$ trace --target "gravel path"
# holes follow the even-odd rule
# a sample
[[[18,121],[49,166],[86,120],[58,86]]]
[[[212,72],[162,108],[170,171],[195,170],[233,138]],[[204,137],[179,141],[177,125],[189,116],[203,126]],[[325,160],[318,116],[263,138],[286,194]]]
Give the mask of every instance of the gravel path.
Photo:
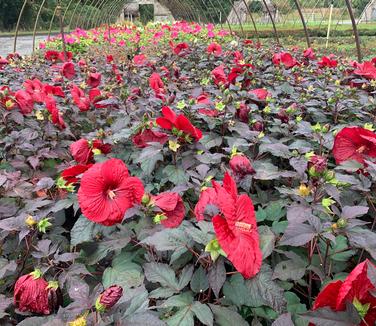
[[[18,36],[17,41],[17,52],[22,55],[28,55],[32,53],[32,40],[33,40],[32,36]],[[14,37],[0,37],[0,56],[5,56],[9,53],[13,52]],[[47,35],[39,35],[37,36],[36,37],[36,47],[40,43],[38,42],[47,38]]]

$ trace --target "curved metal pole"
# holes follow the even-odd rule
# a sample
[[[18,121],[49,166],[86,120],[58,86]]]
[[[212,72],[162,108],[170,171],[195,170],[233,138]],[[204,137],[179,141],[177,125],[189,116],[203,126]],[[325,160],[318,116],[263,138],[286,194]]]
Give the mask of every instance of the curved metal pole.
[[[358,61],[360,62],[362,60],[362,56],[360,43],[360,39],[356,23],[350,0],[345,0],[352,24],[354,34],[357,50]]]
[[[260,40],[258,30],[256,26],[256,24],[251,11],[248,5],[245,0],[243,0],[244,5],[246,6],[247,10],[252,22],[256,35],[257,41],[260,42]]]
[[[273,29],[277,43],[279,44],[277,45],[281,45],[279,39],[277,30],[275,24],[273,17],[267,4],[265,0],[262,0],[267,10],[267,11],[272,23]]]
[[[86,9],[86,5],[90,6],[89,5],[89,2],[94,0],[85,0],[84,5],[80,8],[76,21],[76,25],[80,27],[81,28],[83,28],[84,22],[82,22],[82,17],[84,9]],[[87,9],[88,11],[88,8]]]
[[[41,12],[44,5],[46,1],[47,0],[43,0],[37,13],[37,14],[34,25],[33,32],[32,47],[32,51],[33,55],[35,51],[35,41],[36,31],[40,15]]]
[[[233,32],[233,31],[231,27],[231,25],[228,20],[228,15],[227,15],[225,20],[229,28],[231,35]],[[224,7],[222,6],[221,2],[218,2],[218,0],[217,1],[217,3],[220,7],[221,11],[222,10],[221,12],[225,13]],[[209,0],[209,1],[213,7],[213,3],[212,0]]]
[[[72,30],[71,26],[73,19],[75,16],[77,10],[80,3],[80,1],[77,1],[77,3],[75,7],[71,16],[70,21],[68,27],[69,25],[69,30]],[[75,27],[77,27],[76,25]]]
[[[240,26],[243,37],[245,37],[245,33],[243,28],[243,24],[242,23],[239,15],[238,14],[237,10],[236,10],[233,2],[231,2],[232,8],[232,10],[234,10],[236,16],[238,21],[239,21]]]
[[[16,52],[16,48],[18,35],[19,27],[22,16],[27,3],[27,0],[24,0],[24,2],[22,6],[21,10],[18,17],[15,33],[14,38],[14,43],[13,50],[14,54]]]
[[[100,13],[100,9],[102,5],[103,5],[106,0],[95,0],[95,4],[94,6],[95,10],[94,10],[90,13],[88,18],[85,21],[85,29],[89,29],[92,25],[92,21],[94,15],[95,17],[99,11]]]
[[[118,10],[119,3],[124,2],[124,0],[117,0],[116,2],[112,2],[109,7],[105,7],[107,8],[106,11],[103,12],[95,17],[95,24],[94,22],[95,27],[101,26],[100,25],[100,20],[101,18],[103,22],[106,18],[108,20],[110,20],[110,16],[111,14],[111,18],[117,9]],[[103,17],[105,18],[104,20]]]
[[[302,22],[305,34],[307,44],[308,48],[311,47],[311,44],[309,35],[306,24],[303,13],[302,12],[299,2],[299,0],[294,0],[296,6],[300,17]]]
[[[68,5],[64,11],[63,17],[63,21],[65,21],[65,18],[68,11],[73,1],[74,0],[70,0],[68,4]]]
[[[56,15],[57,9],[58,6],[55,6],[54,12],[52,17],[50,21],[49,29],[48,34],[48,38],[46,39],[49,39],[51,35],[52,26]]]

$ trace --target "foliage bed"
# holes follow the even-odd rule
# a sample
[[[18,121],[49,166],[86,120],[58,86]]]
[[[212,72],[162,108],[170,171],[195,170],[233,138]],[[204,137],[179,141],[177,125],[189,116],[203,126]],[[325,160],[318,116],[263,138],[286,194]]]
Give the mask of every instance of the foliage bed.
[[[150,25],[143,30],[133,27],[113,26],[109,34],[106,28],[90,31],[77,31],[66,46],[73,51],[73,58],[52,51],[62,49],[58,40],[48,42],[37,56],[23,59],[13,56],[1,64],[0,77],[0,95],[0,287],[0,322],[5,325],[155,325],[308,325],[309,319],[316,325],[358,325],[374,308],[355,293],[340,312],[326,307],[314,308],[314,300],[325,285],[334,280],[344,280],[359,263],[366,264],[367,296],[375,287],[375,270],[371,262],[376,258],[375,213],[375,190],[376,166],[373,162],[374,153],[361,147],[354,151],[365,159],[334,160],[333,143],[337,133],[345,127],[359,126],[374,136],[376,76],[371,61],[367,67],[339,58],[315,56],[312,50],[286,53],[280,49],[235,38],[209,25],[205,27],[181,22],[170,25]],[[198,221],[195,207],[202,192],[211,187],[214,179],[220,186],[226,172],[234,179],[238,192],[253,201],[257,225],[250,231],[259,236],[259,248],[253,247],[254,252],[261,250],[262,264],[255,275],[245,277],[234,268],[232,253],[220,248],[212,222],[214,206],[209,204],[204,211],[205,219]],[[130,175],[141,180],[146,194],[140,203],[127,210],[121,222],[107,227],[83,216],[77,197],[81,175],[69,182],[61,176],[66,169],[81,164],[109,162],[110,158],[118,158],[126,164]],[[56,312],[46,316],[20,311],[12,298],[16,280],[38,268],[46,281],[57,281],[64,300]],[[166,214],[148,206],[151,197],[165,192],[174,192],[182,198],[185,209],[183,220],[172,227],[166,224]],[[188,125],[168,130],[157,123],[165,106],[184,116],[199,130],[187,132]],[[102,290],[112,285],[122,286],[124,294],[113,307],[103,312],[95,310],[95,303]],[[88,140],[88,157],[80,163],[71,145],[82,139]],[[162,133],[165,141],[141,141],[134,137],[147,130]],[[229,165],[235,156],[244,160],[241,166]],[[112,146],[104,150],[96,146],[94,140]],[[51,88],[37,86],[36,79]],[[245,214],[252,215],[252,208],[247,207]]]

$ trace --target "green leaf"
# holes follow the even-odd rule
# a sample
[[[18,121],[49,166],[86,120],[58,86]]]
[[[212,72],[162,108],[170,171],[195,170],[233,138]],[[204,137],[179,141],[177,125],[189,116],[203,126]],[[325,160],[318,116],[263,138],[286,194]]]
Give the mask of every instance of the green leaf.
[[[246,281],[246,285],[256,300],[258,299],[259,301],[264,303],[275,310],[279,312],[284,311],[286,304],[286,300],[284,297],[284,290],[277,285],[275,281],[272,280],[272,271],[269,265],[263,265],[259,273],[255,277],[251,279]]]
[[[194,315],[192,311],[190,305],[186,307],[181,309],[175,314],[173,316],[166,320],[168,326],[194,326]]]
[[[317,326],[352,326],[360,324],[360,318],[355,316],[350,315],[348,311],[335,312],[328,308],[321,308],[314,311],[310,311],[300,315],[313,323]]]
[[[211,326],[213,325],[213,314],[209,307],[205,304],[199,303],[201,302],[195,301],[192,307],[192,310],[196,316],[200,321],[200,322],[204,324],[204,325]]]
[[[226,281],[223,287],[223,291],[224,297],[228,300],[233,304],[240,308],[242,306],[259,307],[265,303],[258,297],[253,295],[247,286],[246,287],[245,281],[241,274],[235,274],[229,279],[231,280]]]
[[[167,176],[167,179],[175,185],[184,185],[188,182],[189,178],[188,176],[183,169],[177,167],[173,165],[168,165],[163,169],[163,173]]]
[[[122,287],[124,291],[131,288],[135,288],[141,286],[143,282],[144,278],[141,267],[137,264],[129,261],[124,263],[116,263],[114,260],[112,267],[106,268],[103,274],[102,281],[104,287],[106,288],[114,284],[116,284]]]
[[[305,275],[306,269],[306,265],[304,261],[298,260],[294,260],[290,259],[285,261],[280,262],[275,266],[273,275],[273,279],[279,279],[283,281],[289,280],[293,280],[295,281],[299,280]]]
[[[283,206],[282,206],[280,201],[273,201],[275,202],[268,203],[267,207],[265,209],[266,219],[270,221],[278,221],[278,220],[286,215],[286,211]]]
[[[92,241],[98,233],[106,232],[108,234],[110,230],[115,229],[111,227],[106,227],[91,221],[82,215],[81,215],[74,225],[71,231],[71,246],[75,246],[84,242]]]
[[[181,273],[181,275],[179,279],[179,283],[178,284],[179,290],[181,290],[191,281],[194,269],[194,266],[192,265],[188,265],[184,267]]]
[[[135,326],[166,326],[165,322],[160,320],[157,316],[150,312],[146,312],[142,313],[136,314],[130,316],[123,320],[124,321],[124,325]]]
[[[190,292],[185,292],[178,295],[173,296],[166,300],[162,305],[164,307],[181,307],[190,306],[193,302],[193,294]]]
[[[216,323],[216,325],[223,326],[235,325],[238,326],[248,326],[248,324],[237,312],[226,307],[216,305],[212,304],[209,304],[209,305],[211,309],[214,314],[214,319]]]
[[[273,251],[275,244],[276,236],[271,230],[268,226],[262,225],[258,227],[260,245],[260,249],[261,249],[263,255],[263,259],[267,258]]]
[[[186,232],[182,228],[170,229],[165,228],[161,231],[157,232],[141,241],[141,243],[153,246],[159,251],[175,250],[175,251],[181,248],[191,247],[193,244],[192,240]]]
[[[298,314],[303,313],[307,311],[307,309],[305,305],[300,303],[300,299],[299,298],[295,293],[291,292],[286,292],[284,295],[286,299],[287,303],[287,311],[291,313],[295,313]]]
[[[194,293],[199,293],[207,290],[209,286],[209,283],[207,275],[205,271],[201,265],[199,267],[194,273],[191,280],[191,283],[190,283],[192,291],[196,292]]]
[[[175,275],[175,273],[167,264],[157,263],[146,263],[144,266],[145,276],[150,282],[159,283],[164,287],[168,287],[175,290],[177,293],[179,290],[179,285]]]

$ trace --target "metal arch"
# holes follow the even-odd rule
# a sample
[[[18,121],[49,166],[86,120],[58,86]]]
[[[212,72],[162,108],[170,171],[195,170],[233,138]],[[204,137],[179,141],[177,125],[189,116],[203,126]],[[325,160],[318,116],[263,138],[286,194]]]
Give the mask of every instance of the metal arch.
[[[24,2],[22,6],[21,10],[19,14],[17,22],[16,27],[14,38],[14,43],[13,50],[14,54],[16,52],[16,48],[18,35],[20,22],[28,0],[24,0]]]
[[[71,5],[74,0],[70,0],[68,4],[68,5],[64,11],[63,17],[63,21],[65,21],[65,18],[68,11]]]
[[[71,30],[72,23],[73,19],[75,16],[77,10],[80,3],[80,1],[77,1],[77,3],[75,7],[71,16],[70,21],[68,27],[69,25],[69,30]]]
[[[91,3],[95,0],[85,0],[84,5],[80,8],[76,21],[76,27],[78,27],[82,28],[84,25],[85,21],[82,20],[82,16],[85,9],[87,10],[90,9],[85,7],[90,5],[89,4],[89,2],[91,6]]]
[[[56,14],[58,6],[55,6],[54,12],[52,17],[51,18],[49,28],[48,35],[48,39],[50,38],[52,27]]]
[[[41,12],[44,5],[46,1],[47,0],[43,0],[37,13],[37,15],[34,24],[33,32],[32,47],[32,51],[33,55],[35,51],[35,41],[36,31],[40,15]]]
[[[105,19],[110,20],[110,13],[112,17],[117,10],[121,3],[124,3],[124,0],[118,0],[116,1],[111,3],[107,10],[106,11],[99,14],[95,17],[95,27],[96,27],[100,26],[100,22],[103,22]]]
[[[243,37],[245,37],[245,33],[243,28],[243,24],[242,23],[239,15],[234,5],[234,2],[231,2],[232,10],[234,10],[236,16],[238,21],[239,21],[239,23]]]
[[[98,13],[99,11],[100,13],[100,8],[102,7],[106,0],[94,0],[95,2],[94,6],[95,10],[94,10],[90,13],[88,17],[86,17],[84,25],[84,29],[89,29],[91,26],[92,28],[93,19]]]
[[[251,19],[252,24],[254,28],[256,35],[257,41],[260,42],[260,40],[258,30],[256,26],[256,24],[251,11],[248,4],[247,4],[245,0],[242,0],[247,9],[249,15]]]
[[[273,17],[273,16],[270,11],[269,7],[266,2],[266,0],[262,0],[267,10],[269,16],[271,20],[272,24],[275,37],[278,44],[279,45],[281,44],[279,40],[278,32],[277,31]]]
[[[302,12],[299,2],[299,0],[294,0],[294,2],[298,11],[304,30],[307,44],[308,48],[311,47],[311,44],[309,35],[306,24],[303,13]]]
[[[231,27],[231,25],[228,20],[228,15],[227,15],[225,20],[229,28],[231,35],[233,32],[233,31]],[[222,10],[221,12],[225,13],[224,7],[222,6],[221,2],[218,2],[218,0],[217,1],[217,4],[219,4],[221,10]],[[212,6],[213,4],[212,0],[209,0],[209,1],[211,4]]]
[[[358,60],[359,62],[362,61],[362,55],[361,50],[359,33],[357,27],[354,15],[351,4],[350,0],[345,0],[346,4],[349,14],[352,23],[353,31],[354,35],[356,44]]]

